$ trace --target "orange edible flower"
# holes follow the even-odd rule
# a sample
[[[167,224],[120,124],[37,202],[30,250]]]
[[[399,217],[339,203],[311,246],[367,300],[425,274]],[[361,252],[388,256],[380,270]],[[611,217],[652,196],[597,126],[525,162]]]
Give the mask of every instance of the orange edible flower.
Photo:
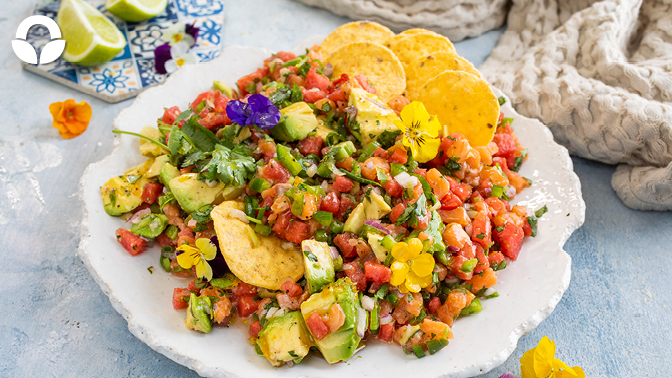
[[[92,116],[92,111],[91,107],[87,102],[83,101],[78,104],[73,99],[69,99],[63,102],[56,102],[49,105],[49,110],[53,118],[53,127],[57,129],[61,137],[68,139],[73,138],[83,133],[87,128]]]

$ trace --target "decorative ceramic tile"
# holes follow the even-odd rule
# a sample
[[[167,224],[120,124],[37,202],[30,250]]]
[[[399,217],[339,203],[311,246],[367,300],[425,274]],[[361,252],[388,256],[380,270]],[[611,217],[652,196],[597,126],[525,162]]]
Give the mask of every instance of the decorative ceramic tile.
[[[163,43],[162,32],[175,22],[193,23],[200,29],[196,45],[192,49],[197,62],[207,62],[220,55],[222,48],[222,34],[224,19],[224,0],[169,0],[166,10],[155,18],[137,23],[126,22],[115,17],[105,9],[103,0],[88,0],[116,24],[128,42],[124,49],[109,62],[93,67],[82,67],[71,64],[60,58],[49,64],[40,65],[22,64],[25,69],[65,85],[109,102],[117,102],[134,96],[148,87],[162,83],[167,75],[158,74],[154,67],[154,49]],[[50,40],[49,32],[43,26],[30,29],[27,39],[39,52]],[[37,5],[33,13],[56,19],[59,2]]]

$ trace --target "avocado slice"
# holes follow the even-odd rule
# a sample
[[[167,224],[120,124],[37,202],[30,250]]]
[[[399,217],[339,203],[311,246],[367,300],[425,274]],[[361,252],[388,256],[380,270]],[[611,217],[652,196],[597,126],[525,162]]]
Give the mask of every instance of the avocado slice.
[[[271,135],[276,139],[282,141],[297,141],[306,138],[308,134],[315,130],[318,125],[318,121],[312,109],[304,102],[298,102],[280,110],[281,118],[278,124],[271,129]]]
[[[213,89],[218,90],[223,94],[228,97],[231,98],[235,98],[236,94],[236,93],[232,88],[222,81],[215,80],[213,83]]]
[[[273,366],[280,366],[287,362],[292,361],[297,363],[308,354],[310,347],[313,346],[312,338],[309,333],[305,324],[304,320],[299,311],[293,311],[282,316],[270,319],[258,334],[257,343],[263,354]]]
[[[363,203],[360,203],[350,214],[344,225],[344,232],[351,232],[357,235],[361,233],[366,217]]]
[[[374,219],[378,220],[391,212],[391,208],[385,201],[381,195],[371,192],[367,197],[366,195],[363,202],[366,219]]]
[[[152,157],[163,155],[168,153],[169,151],[154,143],[140,137],[140,151],[143,156]],[[141,130],[141,134],[148,137],[159,141],[162,139],[162,135],[158,129],[153,127],[146,126]]]
[[[394,131],[399,130],[393,121],[400,120],[394,111],[386,105],[375,95],[371,94],[360,88],[352,88],[349,97],[348,105],[359,109],[355,120],[359,123],[362,145],[366,146],[376,139],[379,135],[385,131]]]
[[[208,296],[197,297],[193,291],[190,295],[189,303],[185,320],[185,324],[186,328],[198,331],[205,333],[209,333],[211,330],[211,321],[208,312],[212,312],[205,309],[206,307],[212,309],[212,302]]]
[[[166,164],[169,160],[169,159],[168,155],[161,155],[156,158],[150,167],[147,171],[144,177],[153,178],[159,175],[162,170],[164,164]]]
[[[166,161],[161,167],[159,174],[159,181],[164,185],[169,187],[169,182],[180,175],[179,171],[176,167]]]
[[[330,283],[334,282],[335,276],[334,262],[331,256],[330,246],[326,243],[317,241],[313,239],[303,240],[301,244],[304,257],[305,272],[304,274],[308,284],[308,289],[311,294],[321,291],[323,287]]]
[[[330,133],[334,133],[335,132],[327,127],[325,122],[326,118],[325,116],[317,116],[316,118],[318,122],[317,126],[314,132],[316,136],[321,138],[325,143],[327,138],[327,137]]]
[[[327,335],[321,340],[313,339],[316,345],[329,364],[335,363],[346,360],[353,356],[361,341],[361,337],[358,336],[356,330],[357,316],[360,306],[355,286],[350,279],[346,277],[328,285],[320,292],[314,294],[307,300],[301,304],[301,311],[304,321],[315,311],[322,313],[326,313],[332,305],[338,303],[341,307],[345,315],[345,320],[343,325],[337,330]]]
[[[169,187],[175,198],[183,209],[188,213],[195,211],[204,205],[209,204],[220,204],[224,199],[222,193],[226,186],[225,184],[220,182],[211,187],[204,182],[197,179],[198,174],[194,173],[187,173],[174,178],[169,183]]]
[[[109,180],[101,187],[100,191],[103,204],[105,210],[109,215],[118,216],[124,213],[131,211],[143,203],[142,194],[145,184],[152,181],[141,174],[131,174],[114,177]]]
[[[137,235],[143,236],[147,238],[155,238],[161,234],[164,231],[168,224],[168,219],[165,215],[161,214],[147,214],[142,216],[139,222],[132,225],[131,232]]]
[[[381,243],[383,236],[373,233],[368,232],[367,235],[368,242],[374,254],[379,261],[382,262],[386,261],[387,255],[388,257],[388,252],[386,248]]]

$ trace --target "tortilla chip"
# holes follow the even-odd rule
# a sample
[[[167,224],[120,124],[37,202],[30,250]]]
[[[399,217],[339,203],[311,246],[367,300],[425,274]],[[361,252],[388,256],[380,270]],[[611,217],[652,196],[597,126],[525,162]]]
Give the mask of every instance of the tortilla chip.
[[[232,273],[245,283],[273,290],[279,290],[283,282],[288,278],[297,281],[303,276],[304,272],[303,256],[298,246],[274,236],[266,237],[257,234],[259,245],[255,247],[248,229],[249,225],[229,213],[233,209],[243,211],[243,204],[235,201],[226,201],[215,207],[211,213],[222,254]]]
[[[447,38],[434,32],[427,31],[419,32],[407,33],[405,34],[401,33],[388,41],[386,46],[394,52],[405,67],[416,59],[423,56],[427,56],[440,51],[455,52],[455,49],[451,41]]]
[[[357,75],[362,74],[367,77],[369,83],[373,85],[377,92],[378,97],[385,103],[404,92],[406,81],[404,70],[399,60],[392,51],[382,45],[368,42],[356,42],[343,46],[338,49],[326,60],[333,65],[333,78],[338,78],[344,73],[353,78]]]
[[[442,51],[420,57],[410,63],[405,69],[407,83],[406,88],[406,95],[410,100],[414,100],[418,91],[425,83],[439,74],[447,70],[462,71],[470,73],[480,78],[480,73],[470,62],[454,53]]]
[[[327,58],[335,51],[339,48],[347,44],[355,42],[371,42],[380,44],[384,44],[388,40],[396,34],[386,27],[375,22],[369,21],[357,21],[342,25],[327,36],[322,43],[318,52],[321,54],[323,59]]]
[[[495,132],[499,115],[499,105],[498,100],[487,82],[469,73],[460,71],[445,71],[427,82],[418,92],[416,100],[422,102],[429,113],[437,116],[442,125],[446,127],[448,133],[458,132],[463,134],[472,146],[485,146],[491,141]]]

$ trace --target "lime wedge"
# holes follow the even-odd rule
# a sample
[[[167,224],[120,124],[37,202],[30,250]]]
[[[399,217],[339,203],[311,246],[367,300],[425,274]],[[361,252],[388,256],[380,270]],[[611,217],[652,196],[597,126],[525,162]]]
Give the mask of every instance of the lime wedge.
[[[126,21],[137,22],[152,18],[162,13],[165,9],[167,5],[167,0],[107,0],[105,6],[112,14]]]
[[[72,63],[83,65],[93,65],[106,62],[115,57],[126,45],[126,41],[123,35],[112,21],[91,5],[81,0],[62,0],[56,20],[61,30],[63,38],[66,42],[66,47],[62,58]]]

